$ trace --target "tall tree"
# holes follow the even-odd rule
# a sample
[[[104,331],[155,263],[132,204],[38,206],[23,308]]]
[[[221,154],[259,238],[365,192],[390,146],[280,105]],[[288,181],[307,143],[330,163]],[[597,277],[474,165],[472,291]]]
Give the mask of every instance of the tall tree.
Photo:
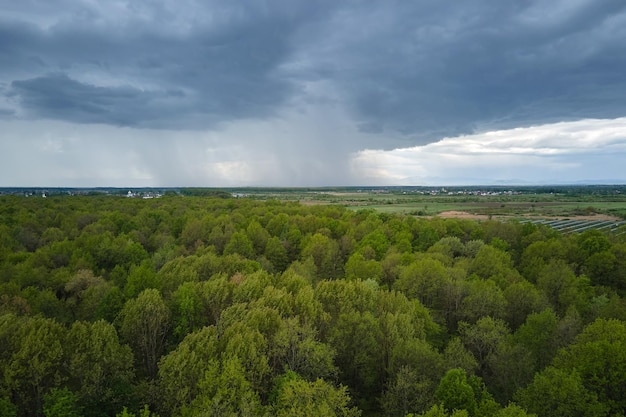
[[[134,375],[132,350],[126,345],[120,344],[116,330],[112,325],[104,321],[99,321],[94,323],[74,322],[69,330],[66,355],[67,371],[69,378],[68,384],[77,395],[84,408],[83,412],[85,416],[97,416],[103,413],[112,414],[122,406],[128,399]]]
[[[348,394],[346,387],[342,386],[336,388],[329,383],[321,379],[311,382],[306,381],[296,375],[279,382],[276,390],[274,403],[270,407],[271,415],[279,417],[301,416],[316,417],[357,417],[361,414],[359,410],[350,406],[351,399]]]
[[[64,349],[66,338],[66,330],[54,320],[36,317],[23,320],[15,336],[18,341],[17,348],[11,358],[10,363],[5,375],[8,388],[13,392],[13,396],[17,399],[17,405],[23,415],[41,415],[43,402],[43,398],[47,391],[63,380],[63,369],[62,365]]]
[[[132,346],[136,360],[144,374],[153,380],[156,376],[158,370],[157,363],[163,352],[171,324],[171,313],[157,289],[145,289],[136,299],[132,299],[127,302],[120,314],[121,333],[125,341]]]

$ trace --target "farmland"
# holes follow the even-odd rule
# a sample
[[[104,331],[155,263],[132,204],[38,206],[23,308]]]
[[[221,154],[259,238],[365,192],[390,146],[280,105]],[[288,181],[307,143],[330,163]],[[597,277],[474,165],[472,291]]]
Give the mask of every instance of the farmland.
[[[354,210],[365,210],[372,209],[379,212],[421,216],[465,217],[501,219],[539,219],[578,218],[582,220],[609,220],[626,219],[626,186],[589,186],[587,187],[525,187],[509,188],[487,187],[454,188],[398,187],[295,189],[241,189],[236,191],[247,197],[258,199],[275,199],[283,201],[297,201],[305,205],[316,205],[321,204],[342,205]]]

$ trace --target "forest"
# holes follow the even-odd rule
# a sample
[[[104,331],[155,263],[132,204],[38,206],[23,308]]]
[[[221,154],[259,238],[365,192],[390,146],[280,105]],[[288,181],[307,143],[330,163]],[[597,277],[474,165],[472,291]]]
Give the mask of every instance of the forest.
[[[373,416],[484,417],[626,416],[626,236],[593,230],[565,235],[544,225],[508,221],[431,218],[331,205],[171,194],[148,200],[99,195],[38,197],[0,196],[0,416],[142,416]]]

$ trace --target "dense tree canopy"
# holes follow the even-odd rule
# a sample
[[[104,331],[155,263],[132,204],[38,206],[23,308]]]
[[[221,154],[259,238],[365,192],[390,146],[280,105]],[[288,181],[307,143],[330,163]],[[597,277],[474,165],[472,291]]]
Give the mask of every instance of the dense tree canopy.
[[[281,416],[519,416],[626,415],[626,237],[592,231],[564,236],[542,226],[510,222],[428,219],[327,206],[236,199],[173,195],[151,200],[99,196],[38,199],[0,196],[0,415],[5,416]]]

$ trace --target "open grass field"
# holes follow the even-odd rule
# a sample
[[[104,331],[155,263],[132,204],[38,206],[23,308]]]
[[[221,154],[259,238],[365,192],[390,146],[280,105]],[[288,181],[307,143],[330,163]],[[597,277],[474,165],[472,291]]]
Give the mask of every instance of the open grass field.
[[[533,219],[542,218],[621,219],[626,219],[626,187],[588,186],[590,187],[560,187],[501,189],[493,188],[482,190],[476,187],[467,189],[442,189],[430,190],[422,188],[376,188],[358,189],[354,188],[336,189],[312,189],[256,190],[248,193],[248,197],[265,199],[269,198],[285,201],[296,201],[306,205],[316,205],[325,204],[345,206],[354,210],[372,209],[376,211],[428,217],[441,215],[446,217],[505,218]]]

